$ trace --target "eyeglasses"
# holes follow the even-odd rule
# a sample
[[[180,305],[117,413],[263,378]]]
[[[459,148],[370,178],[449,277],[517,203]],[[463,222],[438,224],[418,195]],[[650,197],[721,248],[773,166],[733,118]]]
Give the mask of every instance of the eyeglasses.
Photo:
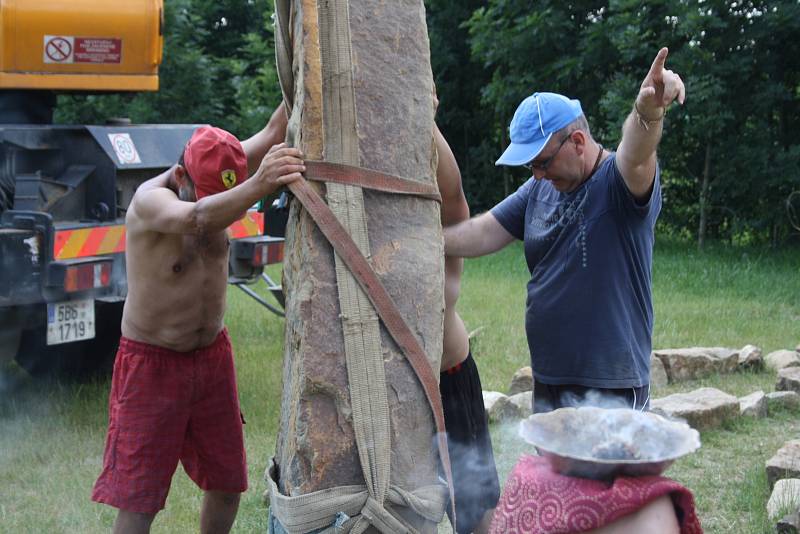
[[[570,136],[568,133],[562,140],[558,146],[557,150],[548,158],[546,160],[538,162],[534,160],[531,161],[525,165],[532,173],[536,170],[542,171],[546,171],[551,164],[553,160],[557,155],[564,144],[569,138],[570,140]]]

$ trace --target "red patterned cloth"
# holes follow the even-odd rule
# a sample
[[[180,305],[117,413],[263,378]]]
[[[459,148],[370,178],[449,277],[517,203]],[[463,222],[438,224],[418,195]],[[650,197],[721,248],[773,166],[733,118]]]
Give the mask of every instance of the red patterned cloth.
[[[523,455],[510,474],[495,512],[490,529],[490,534],[571,534],[599,528],[636,511],[652,501],[666,494],[671,495],[681,525],[681,534],[702,534],[702,528],[696,514],[692,492],[673,480],[658,476],[634,477],[618,477],[611,484],[601,481],[565,476],[554,472],[544,458],[528,455]]]

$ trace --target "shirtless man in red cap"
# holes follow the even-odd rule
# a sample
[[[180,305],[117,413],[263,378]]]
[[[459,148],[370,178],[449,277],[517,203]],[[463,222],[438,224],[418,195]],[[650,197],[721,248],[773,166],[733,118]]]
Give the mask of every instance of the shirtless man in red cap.
[[[139,186],[126,215],[128,294],[122,318],[122,336],[115,364],[109,403],[109,424],[103,470],[94,487],[92,499],[119,508],[114,533],[147,533],[157,512],[163,508],[174,471],[180,460],[186,472],[205,493],[200,517],[202,533],[228,533],[237,513],[240,494],[248,488],[242,426],[230,341],[223,324],[226,296],[229,244],[225,230],[260,199],[300,177],[304,169],[301,151],[281,144],[286,125],[286,112],[281,104],[263,130],[242,144],[231,134],[214,127],[200,127],[187,144],[179,164]]]

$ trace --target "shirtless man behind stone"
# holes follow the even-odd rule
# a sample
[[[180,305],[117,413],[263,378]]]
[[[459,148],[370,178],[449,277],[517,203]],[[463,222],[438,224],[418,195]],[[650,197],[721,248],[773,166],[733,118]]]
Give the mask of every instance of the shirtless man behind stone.
[[[205,493],[201,511],[201,533],[228,533],[237,513],[240,493],[246,490],[247,480],[242,427],[230,341],[223,324],[226,296],[229,244],[225,230],[260,199],[300,177],[304,169],[300,151],[281,144],[286,122],[286,111],[280,105],[264,130],[241,144],[233,135],[217,128],[200,127],[188,142],[178,165],[139,186],[126,215],[128,293],[122,320],[122,336],[115,364],[109,404],[109,425],[103,470],[94,487],[92,499],[119,508],[114,533],[148,532],[156,513],[163,508],[173,474],[180,459],[186,472]]]
[[[453,476],[459,534],[487,532],[495,506],[500,496],[499,484],[488,427],[488,421],[483,402],[482,389],[477,367],[471,355],[468,336],[464,323],[455,308],[460,290],[460,280],[463,267],[463,258],[445,257],[445,306],[443,352],[441,364],[440,385]],[[470,218],[470,213],[463,191],[460,172],[453,153],[439,130],[435,127],[434,134],[438,155],[437,182],[442,197],[441,220],[443,228]]]

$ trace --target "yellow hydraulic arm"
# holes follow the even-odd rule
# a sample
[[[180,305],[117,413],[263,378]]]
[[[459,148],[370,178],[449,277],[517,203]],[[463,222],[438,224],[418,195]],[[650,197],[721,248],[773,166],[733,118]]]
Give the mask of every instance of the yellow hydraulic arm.
[[[113,91],[154,91],[158,89],[158,68],[162,58],[163,40],[163,0],[0,0],[0,89],[39,89]]]

